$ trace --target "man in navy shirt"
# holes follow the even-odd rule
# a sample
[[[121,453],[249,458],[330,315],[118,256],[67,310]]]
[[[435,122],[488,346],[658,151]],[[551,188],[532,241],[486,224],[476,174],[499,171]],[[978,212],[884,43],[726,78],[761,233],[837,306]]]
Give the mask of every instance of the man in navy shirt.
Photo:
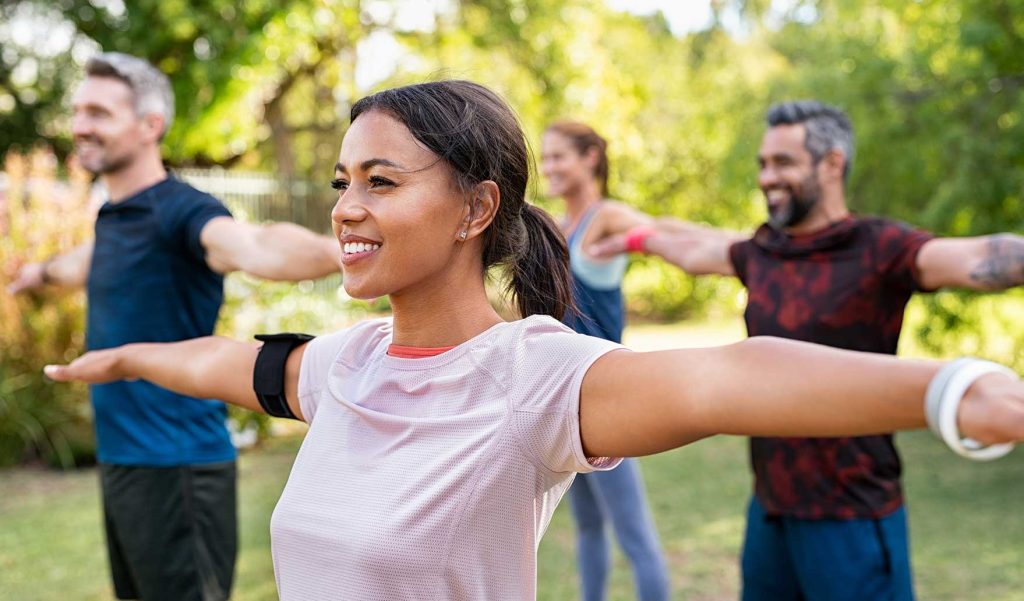
[[[660,218],[653,228],[635,228],[633,223],[618,223],[619,229],[631,232],[606,238],[590,250],[601,257],[632,249],[658,255],[693,275],[714,274],[738,277],[749,291],[744,315],[749,335],[770,335],[866,352],[895,354],[906,303],[915,291],[951,286],[990,291],[1024,285],[1024,238],[1010,234],[965,238],[940,238],[892,220],[850,215],[844,193],[854,150],[852,126],[842,110],[813,101],[783,103],[770,108],[759,154],[758,184],[765,196],[769,220],[751,236]],[[904,601],[914,598],[898,455],[890,434],[839,438],[752,438],[750,447],[755,487],[749,510],[742,562],[744,601],[859,601],[881,599]]]
[[[72,126],[76,155],[84,167],[100,177],[110,197],[98,212],[94,240],[42,263],[26,265],[9,289],[14,293],[48,284],[86,287],[88,299],[87,346],[91,351],[140,341],[167,342],[211,335],[223,300],[223,274],[240,270],[262,278],[293,281],[318,278],[338,271],[340,251],[337,241],[292,224],[250,225],[236,222],[218,200],[169,175],[162,164],[159,145],[173,118],[173,96],[166,76],[144,60],[118,53],[105,53],[88,61],[85,79],[74,96]],[[94,385],[91,390],[95,418],[107,540],[115,591],[120,599],[216,601],[229,598],[237,546],[235,450],[225,426],[226,410],[223,403],[178,395],[143,381]]]

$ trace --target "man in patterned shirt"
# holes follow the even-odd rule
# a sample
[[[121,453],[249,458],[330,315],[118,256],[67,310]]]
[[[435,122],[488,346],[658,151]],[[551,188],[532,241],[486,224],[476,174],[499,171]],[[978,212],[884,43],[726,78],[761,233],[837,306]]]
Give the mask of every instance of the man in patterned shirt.
[[[658,255],[693,275],[716,274],[739,277],[749,292],[745,318],[749,336],[770,335],[860,351],[895,354],[906,304],[913,293],[947,287],[998,290],[1024,284],[1024,237],[1007,234],[968,238],[941,238],[892,220],[850,215],[844,190],[854,153],[852,126],[843,111],[811,100],[777,104],[767,114],[768,127],[760,147],[758,185],[765,194],[769,218],[751,237],[670,219],[658,219],[653,227],[622,223],[622,233],[599,242],[590,252],[601,257],[632,249]],[[914,599],[901,480],[901,465],[891,434],[847,438],[752,438],[750,448],[756,488],[750,503],[742,560],[744,601],[812,601]]]

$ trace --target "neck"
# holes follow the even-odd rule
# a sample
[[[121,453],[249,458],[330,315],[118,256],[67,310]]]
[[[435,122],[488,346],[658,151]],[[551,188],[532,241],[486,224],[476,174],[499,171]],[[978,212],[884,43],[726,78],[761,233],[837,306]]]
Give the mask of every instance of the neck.
[[[394,319],[393,344],[416,347],[439,347],[456,346],[476,336],[496,324],[504,321],[491,305],[488,299],[483,278],[478,275],[483,271],[478,267],[476,271],[465,270],[460,273],[479,274],[475,277],[457,277],[454,269],[445,270],[448,275],[440,274],[430,282],[413,290],[406,290],[390,295]],[[466,252],[472,252],[473,247],[466,247]]]
[[[815,208],[798,224],[785,228],[785,233],[791,236],[802,236],[816,233],[825,230],[833,224],[848,217],[850,213],[846,205],[844,196],[841,191],[837,194],[828,194],[823,196]]]
[[[115,172],[103,174],[101,178],[106,189],[111,202],[119,202],[161,181],[168,176],[160,158],[159,151],[142,153],[133,161]]]
[[[571,231],[589,208],[603,199],[600,186],[596,180],[592,179],[574,189],[569,191],[563,196],[566,206],[566,212],[567,230]]]

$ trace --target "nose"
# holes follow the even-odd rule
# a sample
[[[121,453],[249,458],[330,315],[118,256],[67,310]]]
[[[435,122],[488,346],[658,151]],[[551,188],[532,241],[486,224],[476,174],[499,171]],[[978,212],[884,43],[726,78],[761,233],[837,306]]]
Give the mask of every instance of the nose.
[[[365,220],[367,216],[367,210],[356,191],[352,187],[340,192],[338,199],[331,212],[331,219],[336,231],[346,224],[358,222]]]
[[[548,177],[555,167],[554,162],[551,158],[542,157],[540,163],[542,176]]]
[[[88,118],[81,111],[75,111],[72,116],[71,123],[71,133],[73,137],[83,136],[92,133],[91,125]]]
[[[769,165],[761,165],[758,176],[758,184],[761,189],[766,189],[778,184],[779,182],[778,174],[775,168]]]

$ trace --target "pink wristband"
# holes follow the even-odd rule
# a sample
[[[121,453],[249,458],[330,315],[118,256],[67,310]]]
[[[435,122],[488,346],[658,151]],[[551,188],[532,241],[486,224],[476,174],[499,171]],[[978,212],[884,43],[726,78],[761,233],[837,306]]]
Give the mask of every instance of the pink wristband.
[[[645,241],[654,233],[654,228],[650,226],[637,226],[627,231],[625,241],[626,250],[630,252],[645,253]]]

